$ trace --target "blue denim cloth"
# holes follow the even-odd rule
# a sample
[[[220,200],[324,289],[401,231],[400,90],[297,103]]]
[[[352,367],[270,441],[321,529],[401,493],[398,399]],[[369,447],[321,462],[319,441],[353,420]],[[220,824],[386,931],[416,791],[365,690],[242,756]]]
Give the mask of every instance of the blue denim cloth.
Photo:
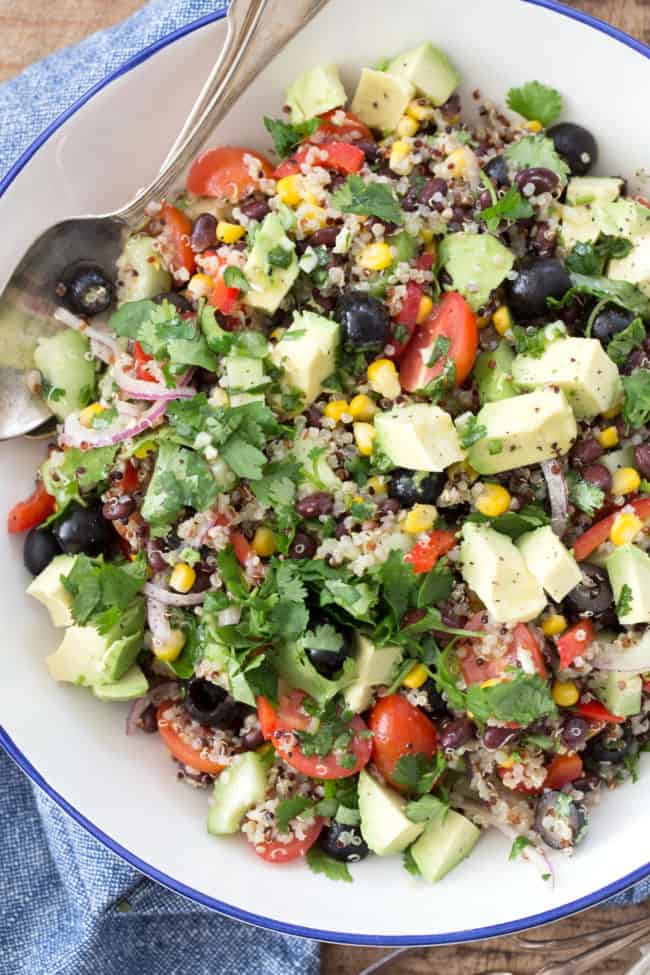
[[[25,778],[0,749],[0,975],[186,975],[242,975],[249,972],[278,975],[317,975],[318,945],[256,929],[222,917],[150,881],[98,843]],[[74,48],[60,52],[30,68],[0,88],[2,123],[0,130],[0,177],[48,124],[93,85],[145,47],[184,24],[225,7],[227,0],[153,0],[123,24],[91,37]],[[622,904],[650,896],[650,880],[615,899]]]

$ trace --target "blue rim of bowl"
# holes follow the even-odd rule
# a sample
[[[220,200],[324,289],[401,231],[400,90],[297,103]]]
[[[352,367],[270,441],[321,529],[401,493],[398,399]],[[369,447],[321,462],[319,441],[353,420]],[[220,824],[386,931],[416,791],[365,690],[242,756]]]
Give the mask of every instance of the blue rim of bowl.
[[[186,897],[231,918],[280,933],[320,941],[345,944],[388,947],[397,946],[438,946],[505,936],[553,922],[606,901],[650,875],[650,862],[617,881],[586,896],[554,909],[511,922],[475,929],[467,929],[439,935],[401,936],[385,936],[342,933],[294,925],[251,913],[213,898],[178,881],[144,861],[115,841],[91,822],[49,785],[0,725],[0,744],[21,769],[53,800],[96,839],[149,878]],[[110,83],[133,69],[170,44],[201,28],[224,18],[223,12],[204,16],[166,35],[131,59],[90,89],[50,124],[22,154],[0,183],[1,197],[32,157],[51,136],[90,99]],[[605,34],[650,59],[650,48],[626,33],[597,18],[553,0],[520,0],[526,3],[560,14]]]

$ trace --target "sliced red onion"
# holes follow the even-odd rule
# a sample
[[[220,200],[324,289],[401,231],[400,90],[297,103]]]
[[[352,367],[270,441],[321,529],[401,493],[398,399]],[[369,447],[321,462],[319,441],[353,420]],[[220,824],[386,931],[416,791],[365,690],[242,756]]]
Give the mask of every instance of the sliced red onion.
[[[241,618],[241,608],[237,606],[232,606],[223,610],[218,614],[217,619],[218,625],[223,627],[238,624]]]
[[[99,431],[90,429],[82,425],[77,414],[72,414],[66,418],[60,441],[62,445],[70,447],[93,448],[111,446],[135,437],[148,429],[164,416],[167,406],[167,402],[154,402],[150,408],[140,415],[139,419],[129,426],[117,432],[111,433],[110,429]]]
[[[151,632],[152,639],[154,646],[161,647],[170,641],[172,636],[172,631],[167,616],[166,606],[158,600],[148,597],[146,604],[148,625]]]
[[[115,339],[106,331],[90,325],[82,318],[73,314],[67,309],[61,306],[56,309],[53,316],[58,322],[83,334],[94,343],[102,347],[102,351],[93,351],[97,356],[109,364],[116,361],[120,354],[120,349]]]
[[[625,648],[616,642],[610,643],[592,660],[593,667],[598,670],[609,671],[618,671],[626,673],[646,673],[650,671],[650,638],[646,635],[629,647]]]
[[[206,592],[181,594],[170,591],[154,583],[148,582],[143,585],[142,593],[154,600],[167,606],[182,607],[199,605],[204,601],[207,594]]]
[[[177,681],[167,681],[152,688],[142,697],[135,699],[132,704],[127,715],[126,724],[126,731],[127,735],[135,733],[138,729],[138,722],[144,713],[150,705],[158,706],[162,702],[167,699],[173,699],[178,695],[179,686]]]
[[[568,525],[569,502],[568,488],[561,465],[557,460],[551,459],[542,463],[541,467],[546,481],[551,509],[551,526],[555,534],[561,538],[564,534]]]
[[[180,385],[173,388],[169,388],[159,383],[136,379],[125,370],[120,360],[118,358],[113,367],[113,375],[118,386],[130,399],[141,400],[169,401],[176,399],[192,398],[196,394],[196,390],[188,386]]]

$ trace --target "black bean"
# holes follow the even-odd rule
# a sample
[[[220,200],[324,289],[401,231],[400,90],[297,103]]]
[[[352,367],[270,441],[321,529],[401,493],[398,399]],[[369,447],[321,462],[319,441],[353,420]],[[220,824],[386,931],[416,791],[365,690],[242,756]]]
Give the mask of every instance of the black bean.
[[[448,186],[447,181],[441,178],[434,178],[427,181],[420,192],[419,199],[420,203],[433,209],[441,211],[446,207],[446,198],[448,191]],[[444,199],[441,201],[434,201],[433,197],[440,194]]]
[[[354,145],[364,152],[367,162],[371,165],[377,161],[379,157],[379,150],[377,145],[375,142],[368,139],[363,139],[355,141]]]
[[[339,232],[339,228],[335,226],[329,226],[320,229],[309,236],[307,240],[307,245],[314,247],[334,247]]]
[[[438,689],[434,680],[429,678],[419,690],[425,693],[427,698],[427,703],[419,707],[432,717],[441,718],[448,715],[448,709],[442,694]]]
[[[592,437],[579,439],[573,447],[571,451],[571,459],[579,466],[584,466],[592,464],[601,457],[604,451],[598,441]]]
[[[39,575],[57,555],[61,554],[61,550],[54,536],[48,529],[38,527],[30,530],[24,542],[23,560],[27,569],[35,576]]]
[[[569,165],[572,175],[585,176],[598,159],[598,148],[595,138],[588,130],[581,126],[570,122],[564,122],[556,125],[547,130],[547,134],[553,142],[556,150],[559,154]]]
[[[147,546],[147,562],[154,572],[162,572],[169,568],[168,564],[164,558],[160,550],[157,549],[152,546]]]
[[[266,200],[251,200],[241,204],[239,208],[242,214],[250,220],[257,221],[262,221],[267,214],[271,211],[268,203]]]
[[[650,479],[650,441],[637,446],[634,451],[635,461],[635,465],[644,478]]]
[[[212,213],[201,213],[197,218],[194,224],[190,237],[190,243],[192,250],[198,253],[216,245],[217,239],[217,219]]]
[[[157,304],[161,304],[166,301],[173,305],[179,312],[192,312],[192,306],[188,299],[178,292],[163,292],[153,297],[152,301]]]
[[[609,342],[615,335],[628,327],[631,323],[634,317],[633,313],[610,304],[600,311],[593,320],[591,332],[592,337],[599,339],[602,342]]]
[[[530,230],[528,240],[528,250],[540,257],[547,257],[553,255],[556,249],[557,243],[557,233],[549,228],[549,224],[543,220],[534,224]]]
[[[301,560],[302,559],[312,559],[316,552],[318,547],[317,539],[305,532],[297,532],[289,550],[289,556],[293,559]]]
[[[610,491],[612,484],[612,475],[608,468],[601,464],[596,463],[587,466],[582,473],[584,480],[591,482],[605,492]]]
[[[585,743],[590,726],[586,720],[578,716],[570,716],[564,723],[561,734],[562,740],[565,745],[572,750],[576,750]]]
[[[478,201],[479,209],[484,210],[489,208],[493,205],[492,202],[492,197],[489,191],[486,189],[479,194]]]
[[[486,728],[482,740],[485,747],[491,750],[497,750],[503,747],[507,743],[512,741],[518,736],[519,732],[517,729],[513,729],[501,727],[491,726]]]
[[[111,498],[102,506],[102,514],[105,519],[109,521],[113,521],[127,518],[136,509],[136,502],[131,498],[126,498],[122,499],[116,498]]]
[[[456,749],[470,741],[474,736],[474,727],[469,719],[465,718],[458,718],[443,724],[439,732],[438,740],[441,748],[446,749]]]
[[[250,751],[256,750],[262,746],[265,740],[263,735],[261,729],[257,728],[249,732],[243,737],[242,742],[245,750]]]
[[[400,509],[400,502],[395,498],[389,498],[382,501],[378,506],[377,510],[378,514],[383,515],[391,513],[396,514]]]
[[[325,492],[317,492],[300,500],[295,506],[297,513],[303,518],[314,518],[331,513],[335,504],[332,496]]]
[[[517,174],[515,178],[515,182],[520,191],[526,196],[547,192],[552,192],[557,188],[559,180],[557,174],[548,169],[541,167],[533,167],[524,170]],[[533,193],[527,192],[529,185],[534,188]]]

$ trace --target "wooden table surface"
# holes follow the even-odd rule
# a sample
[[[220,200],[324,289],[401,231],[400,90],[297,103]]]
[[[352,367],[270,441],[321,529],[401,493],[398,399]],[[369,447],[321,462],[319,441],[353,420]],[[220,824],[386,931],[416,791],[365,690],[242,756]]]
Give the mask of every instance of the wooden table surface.
[[[54,5],[51,0],[0,0],[0,80],[11,76],[30,63],[59,48],[76,42],[88,34],[123,19],[141,6],[141,0],[57,0]],[[533,975],[548,959],[539,953],[523,953],[515,948],[510,938],[444,949],[417,950],[387,965],[386,972],[395,975],[435,975],[444,971],[446,975],[477,975],[484,972],[511,971],[518,975]],[[650,44],[650,0],[568,0],[569,5],[596,15]],[[544,935],[558,937],[585,934],[604,925],[645,916],[649,909],[642,907],[624,909],[595,909],[545,929]],[[384,951],[377,949],[350,948],[325,945],[323,949],[322,975],[353,975],[383,955]],[[638,957],[638,952],[631,948],[611,961],[592,967],[590,975],[621,975]]]

